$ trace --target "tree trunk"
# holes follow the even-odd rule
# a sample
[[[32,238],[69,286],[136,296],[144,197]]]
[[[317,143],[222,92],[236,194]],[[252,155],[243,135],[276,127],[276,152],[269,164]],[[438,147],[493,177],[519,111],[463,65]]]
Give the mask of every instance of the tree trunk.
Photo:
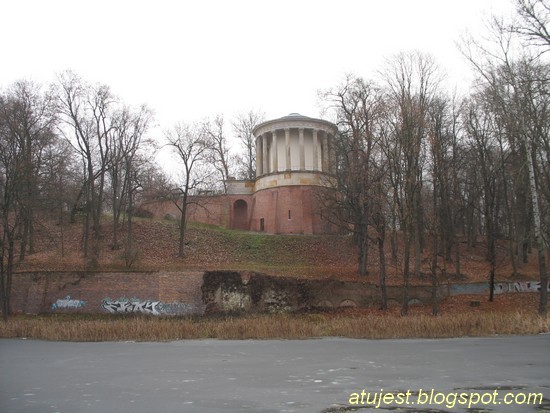
[[[383,229],[379,231],[378,238],[379,264],[379,276],[381,299],[381,305],[380,309],[385,311],[388,307],[387,302],[386,273],[386,267],[384,247],[385,234],[385,230]]]
[[[460,241],[458,237],[459,236],[455,236],[455,246],[456,244],[455,251],[455,270],[457,277],[460,277],[461,273],[461,263],[460,252],[461,254],[460,247]]]
[[[123,207],[126,201],[126,193],[130,190],[128,186],[128,177],[125,178],[121,188],[119,176],[119,168],[113,168],[111,175],[112,196],[113,226],[113,233],[112,250],[119,250],[121,247],[119,243],[119,237],[120,229],[124,224],[124,219],[122,224],[121,224],[120,219]],[[126,170],[126,176],[130,173],[128,168]],[[120,192],[120,199],[119,195]]]
[[[90,214],[88,210],[87,210],[84,218],[83,227],[83,255],[86,259],[88,256],[89,248],[89,244],[90,222]],[[88,206],[85,208],[88,209]]]
[[[496,258],[495,243],[494,234],[492,231],[492,224],[490,230],[488,227],[488,235],[487,233],[488,241],[488,256],[490,264],[489,283],[489,300],[491,303],[494,299],[495,280],[496,262]]]
[[[34,254],[35,252],[34,228],[34,214],[32,208],[30,212],[29,210],[29,218],[28,239],[28,250],[30,254]]]
[[[26,211],[24,214],[22,231],[20,244],[19,259],[20,262],[24,261],[26,254],[27,247],[27,243],[29,231],[29,221]]]
[[[438,256],[437,252],[438,248],[437,235],[434,230],[433,239],[433,250],[432,254],[431,275],[431,291],[432,311],[432,315],[437,316],[439,313],[439,309],[437,293],[437,278]]]
[[[539,271],[541,287],[539,305],[539,314],[546,315],[547,311],[548,291],[548,277],[546,264],[545,249],[542,231],[540,211],[538,203],[538,195],[536,185],[533,158],[530,151],[525,150],[527,154],[526,158],[528,169],[529,179],[529,183],[534,225],[534,237],[538,253]]]
[[[182,198],[181,216],[180,223],[180,228],[178,252],[178,257],[184,258],[185,237],[186,231],[186,217],[187,201],[188,203],[187,196],[187,191],[185,191]]]
[[[392,228],[390,236],[391,252],[391,257],[393,262],[396,263],[397,261],[397,254],[398,250],[397,245],[397,232],[395,228]]]
[[[76,215],[78,211],[78,204],[84,193],[87,186],[87,182],[85,182],[80,189],[71,209],[70,218],[69,222],[71,223],[75,223],[76,221]]]
[[[447,259],[445,248],[445,243],[446,235],[450,228],[445,228],[446,223],[444,216],[445,214],[443,208],[438,208],[438,198],[443,198],[443,191],[439,191],[439,181],[442,180],[440,176],[437,153],[434,149],[434,168],[433,173],[434,177],[433,190],[433,197],[432,199],[434,215],[433,219],[434,221],[432,234],[433,240],[431,270],[431,289],[432,315],[437,316],[439,313],[439,309],[437,293],[437,285],[438,253],[441,247],[442,251],[444,266]],[[438,243],[438,234],[441,234],[441,246]],[[440,211],[439,215],[436,211]]]
[[[417,221],[415,221],[414,240],[414,275],[416,279],[420,279],[422,275],[421,272],[421,264],[422,260],[421,251],[421,239],[419,225]]]
[[[132,187],[131,182],[128,186],[128,205],[127,228],[126,251],[125,250],[126,263],[126,267],[129,268],[133,263],[136,257],[136,255],[133,250],[133,198]]]
[[[113,178],[113,184],[112,182],[113,190],[112,198],[113,210],[113,233],[112,250],[116,250],[120,249],[119,240],[118,241],[119,235],[120,211],[119,201],[117,200],[118,185],[116,182],[117,180]]]
[[[15,251],[15,245],[13,233],[10,233],[11,230],[4,227],[4,231],[8,232],[3,239],[3,243],[7,242],[7,253],[8,255],[6,264],[4,266],[4,255],[6,251],[4,245],[1,246],[3,250],[0,257],[1,260],[0,265],[0,290],[3,318],[4,322],[8,320],[10,313],[10,302],[12,286],[13,270]]]
[[[392,225],[390,241],[391,245],[392,257],[392,262],[397,263],[398,244],[397,235],[397,224],[396,220],[397,216],[396,197],[396,191],[394,188],[393,194],[392,217]]]
[[[119,230],[118,232],[119,224],[119,217],[114,215],[113,220],[113,239],[112,250],[119,250],[120,248],[119,242],[118,240],[118,236]]]
[[[103,171],[99,176],[99,184],[97,190],[97,194],[92,190],[92,204],[93,208],[92,212],[93,226],[93,241],[92,256],[89,262],[89,266],[94,269],[98,267],[99,263],[101,243],[101,217],[103,200],[105,172]]]
[[[407,230],[404,236],[405,243],[404,248],[404,258],[403,281],[403,299],[401,313],[403,315],[408,315],[408,305],[409,297],[408,290],[409,286],[410,270],[410,254],[411,244],[410,235]]]
[[[358,237],[359,235],[358,244],[359,251],[358,266],[358,273],[360,276],[364,276],[368,275],[367,263],[368,259],[368,233],[367,235],[368,227],[364,224],[360,224],[359,232]]]

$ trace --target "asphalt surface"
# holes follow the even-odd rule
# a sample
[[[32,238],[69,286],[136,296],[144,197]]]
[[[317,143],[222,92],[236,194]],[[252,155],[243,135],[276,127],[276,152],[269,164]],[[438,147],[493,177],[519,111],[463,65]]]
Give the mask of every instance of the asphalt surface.
[[[235,412],[268,413],[297,412],[326,413],[354,411],[365,412],[550,412],[550,335],[522,337],[467,338],[436,340],[358,340],[337,338],[294,341],[226,341],[208,340],[159,343],[111,342],[91,343],[50,342],[26,340],[0,340],[0,412],[72,413],[83,412],[171,412],[200,413]],[[367,401],[379,403],[379,408],[367,406]],[[529,401],[529,393],[535,394]]]

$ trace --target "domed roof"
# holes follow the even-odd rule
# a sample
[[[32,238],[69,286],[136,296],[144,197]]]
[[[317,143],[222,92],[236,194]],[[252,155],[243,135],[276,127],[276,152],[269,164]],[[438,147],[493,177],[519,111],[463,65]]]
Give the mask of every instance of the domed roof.
[[[302,115],[296,112],[294,112],[280,118],[269,120],[259,124],[253,129],[254,135],[261,128],[268,125],[275,125],[278,123],[291,122],[295,123],[304,122],[315,122],[326,125],[331,129],[336,130],[336,125],[328,121],[321,119],[314,118]]]
[[[275,120],[278,120],[276,121],[283,120],[307,120],[314,119],[309,117],[308,117],[295,112],[293,113],[291,113],[288,115]]]

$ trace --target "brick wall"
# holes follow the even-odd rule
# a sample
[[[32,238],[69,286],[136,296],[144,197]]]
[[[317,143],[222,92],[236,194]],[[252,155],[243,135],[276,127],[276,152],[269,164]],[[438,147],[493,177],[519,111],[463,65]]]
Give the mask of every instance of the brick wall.
[[[188,221],[204,223],[229,228],[242,228],[244,226],[248,227],[253,207],[253,195],[211,195],[198,197],[197,203],[192,203],[188,205],[187,214]],[[152,213],[155,218],[164,218],[168,213],[177,219],[179,219],[181,213],[175,204],[171,201],[159,201],[141,204],[142,208]],[[235,216],[234,209],[235,201],[242,200],[246,202],[246,216],[240,224],[233,221]]]
[[[285,311],[308,307],[377,306],[380,302],[379,289],[374,285],[362,282],[340,281],[332,279],[310,280],[272,276],[250,272],[218,271],[200,272],[43,272],[21,273],[14,274],[11,307],[12,313],[25,313],[29,314],[70,312],[97,313],[113,312],[117,313],[140,312],[158,315],[202,314],[206,311]],[[540,287],[540,282],[518,282],[514,283],[498,283],[498,292],[536,292]],[[437,293],[440,298],[450,295],[487,292],[476,284],[466,289],[466,285],[454,286],[440,286]],[[429,303],[431,299],[431,285],[409,287],[410,303]],[[387,286],[387,299],[398,304],[404,298],[401,286]]]
[[[118,313],[139,312],[159,315],[202,314],[206,311],[244,310],[249,311],[283,311],[309,307],[330,307],[353,306],[364,307],[379,305],[380,300],[378,288],[371,284],[330,279],[320,280],[308,280],[271,276],[263,274],[231,271],[211,271],[204,272],[113,272],[109,273],[73,272],[46,272],[18,273],[14,275],[11,308],[12,312],[29,314],[74,312],[91,313]],[[431,286],[411,286],[408,293],[412,303],[417,302],[430,303]],[[400,302],[403,296],[402,287],[387,286],[389,301]],[[447,287],[438,288],[438,295],[443,298],[449,294]]]
[[[168,309],[170,314],[187,313],[202,313],[202,298],[201,289],[203,272],[170,273],[164,272],[118,272],[102,273],[80,272],[34,272],[14,274],[11,308],[12,312],[34,314],[52,312],[72,312],[77,311],[87,313],[110,312],[103,306],[106,301],[113,304],[110,308],[117,312],[129,312],[140,311],[139,303],[148,303],[154,313],[162,313],[163,306]]]
[[[260,231],[260,220],[264,218],[265,228],[265,232],[287,234],[323,234],[336,233],[338,229],[326,221],[322,219],[318,209],[318,201],[316,197],[316,187],[307,186],[295,186],[279,187],[262,190],[255,193],[255,204],[251,224],[251,230]]]
[[[264,226],[264,232],[283,234],[319,234],[336,233],[339,229],[322,219],[318,209],[318,201],[315,192],[319,187],[308,185],[296,185],[294,186],[280,186],[261,190],[251,195],[222,195],[202,196],[198,204],[190,204],[187,213],[188,220],[230,228],[249,229],[253,231],[262,231],[260,222],[263,218]],[[179,219],[180,213],[172,201],[160,201],[143,204],[142,208],[150,211],[157,218],[163,218],[167,213]],[[240,200],[246,202],[246,216],[239,217],[235,210],[235,202]]]

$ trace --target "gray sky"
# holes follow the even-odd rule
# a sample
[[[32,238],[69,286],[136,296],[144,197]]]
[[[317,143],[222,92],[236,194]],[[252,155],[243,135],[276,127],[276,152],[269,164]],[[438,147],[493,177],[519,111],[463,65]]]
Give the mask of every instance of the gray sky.
[[[87,80],[109,84],[114,92],[129,104],[147,103],[155,112],[157,122],[165,129],[180,119],[189,122],[222,113],[228,118],[254,108],[265,112],[268,119],[296,112],[311,116],[319,116],[318,90],[334,86],[348,73],[369,77],[382,67],[385,59],[398,52],[415,49],[432,54],[449,75],[450,84],[463,88],[471,79],[468,66],[457,50],[455,43],[466,29],[481,34],[483,19],[491,14],[509,15],[513,9],[511,0],[318,0],[257,0],[133,1],[111,0],[0,0],[0,33],[2,56],[0,60],[0,88],[22,78],[44,83],[54,81],[56,73],[70,68]]]

